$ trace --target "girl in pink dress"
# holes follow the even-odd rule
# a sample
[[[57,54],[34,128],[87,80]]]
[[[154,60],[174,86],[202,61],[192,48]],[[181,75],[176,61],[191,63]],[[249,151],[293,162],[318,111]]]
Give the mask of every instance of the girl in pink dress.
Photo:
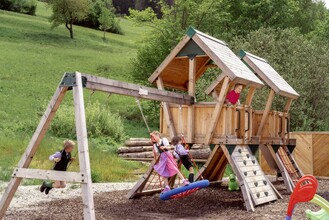
[[[153,144],[154,150],[158,153],[160,153],[160,157],[158,163],[154,165],[154,169],[159,175],[163,177],[165,187],[163,191],[161,192],[166,192],[170,190],[170,188],[168,182],[168,178],[173,176],[177,174],[183,181],[184,186],[189,184],[188,180],[184,178],[180,171],[178,169],[177,164],[171,152],[170,153],[169,141],[165,138],[161,139],[160,133],[158,131],[154,131],[150,134]]]

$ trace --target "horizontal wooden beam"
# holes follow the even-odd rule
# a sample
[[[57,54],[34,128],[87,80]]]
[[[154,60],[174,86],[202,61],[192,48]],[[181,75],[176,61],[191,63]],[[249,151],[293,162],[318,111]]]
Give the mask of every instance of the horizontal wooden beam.
[[[86,176],[84,173],[78,172],[57,171],[53,170],[30,169],[28,169],[30,168],[16,168],[13,173],[12,176],[13,177],[25,178],[32,179],[41,179],[45,180],[64,181],[71,182],[84,183],[86,180]]]
[[[192,105],[194,102],[194,97],[188,95],[162,90],[157,89],[125,82],[94,76],[86,74],[81,75],[87,79],[86,88],[93,90],[98,91],[129,96],[145,99],[179,104],[184,105]]]

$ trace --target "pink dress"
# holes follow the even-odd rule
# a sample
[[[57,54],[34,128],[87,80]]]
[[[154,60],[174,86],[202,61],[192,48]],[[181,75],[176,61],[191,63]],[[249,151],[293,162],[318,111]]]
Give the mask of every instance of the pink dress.
[[[160,155],[160,157],[158,163],[154,165],[154,170],[161,176],[167,178],[173,176],[179,172],[178,167],[177,169],[177,164],[173,156],[170,151],[163,151]]]

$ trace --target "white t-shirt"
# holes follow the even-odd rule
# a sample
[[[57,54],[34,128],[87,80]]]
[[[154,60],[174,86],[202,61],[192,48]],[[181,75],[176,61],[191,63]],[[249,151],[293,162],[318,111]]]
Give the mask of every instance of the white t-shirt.
[[[164,138],[160,139],[160,146],[162,142],[165,147],[170,145],[168,139],[167,138]],[[155,152],[159,153],[158,148],[157,149],[156,144],[154,144],[153,147],[155,151]]]

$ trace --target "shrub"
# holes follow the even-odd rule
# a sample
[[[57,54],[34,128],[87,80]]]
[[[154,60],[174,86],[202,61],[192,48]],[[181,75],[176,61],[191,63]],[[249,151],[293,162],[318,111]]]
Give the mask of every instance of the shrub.
[[[88,136],[91,138],[99,138],[108,144],[113,144],[113,142],[122,142],[125,137],[124,128],[123,124],[119,115],[111,113],[109,110],[103,108],[98,102],[86,105],[86,119]],[[74,110],[73,106],[62,105],[59,109],[54,120],[51,125],[50,132],[54,135],[58,137],[62,137],[75,139],[76,137],[75,125]]]
[[[35,0],[1,0],[0,3],[0,9],[22,13],[31,15],[35,15],[37,5],[37,1]]]

